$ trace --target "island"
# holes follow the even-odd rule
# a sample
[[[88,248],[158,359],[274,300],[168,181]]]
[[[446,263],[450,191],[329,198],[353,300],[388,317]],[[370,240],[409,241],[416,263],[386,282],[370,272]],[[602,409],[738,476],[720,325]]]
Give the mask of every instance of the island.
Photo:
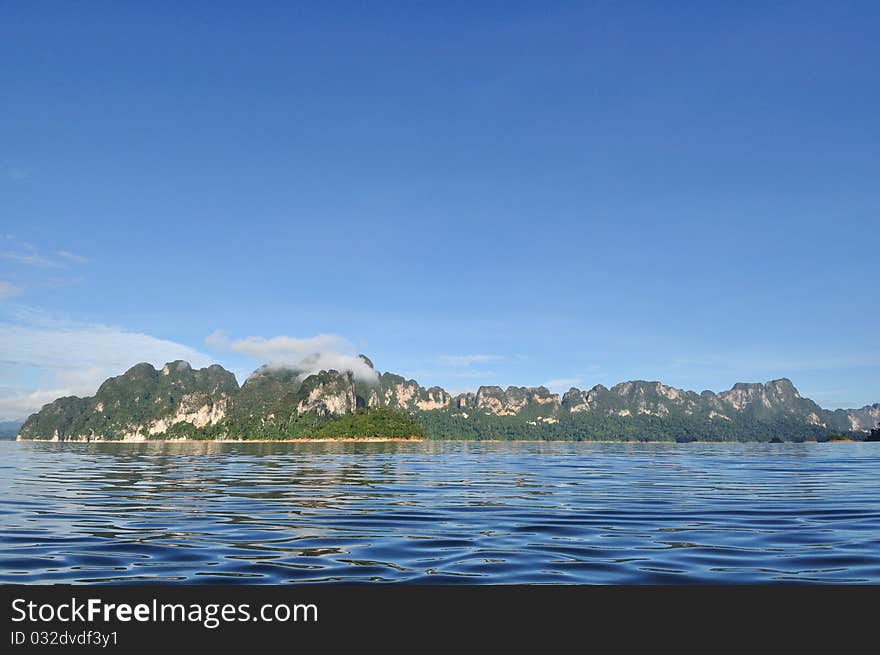
[[[93,397],[60,397],[26,419],[18,431],[17,440],[90,441],[207,440],[297,440],[320,439],[384,440],[442,439],[447,440],[704,441],[824,441],[843,433],[856,440],[871,440],[871,430],[880,419],[880,403],[856,409],[827,410],[801,395],[787,377],[763,383],[738,383],[722,393],[685,391],[654,381],[627,381],[608,388],[599,384],[586,391],[573,387],[560,396],[544,387],[481,386],[477,391],[453,395],[440,387],[424,387],[412,379],[376,371],[370,359],[360,354],[370,373],[331,370],[309,371],[293,367],[261,366],[240,387],[233,373],[216,364],[199,370],[180,360],[167,363],[160,370],[145,362],[105,381]]]

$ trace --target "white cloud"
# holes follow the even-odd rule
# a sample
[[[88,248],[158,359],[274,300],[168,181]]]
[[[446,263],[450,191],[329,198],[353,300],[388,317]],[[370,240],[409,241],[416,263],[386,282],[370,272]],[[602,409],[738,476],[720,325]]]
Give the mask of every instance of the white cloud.
[[[17,295],[21,293],[22,289],[21,288],[10,283],[2,280],[0,280],[0,301]]]
[[[58,250],[51,256],[44,256],[33,244],[22,241],[11,235],[4,235],[6,239],[14,249],[0,252],[0,258],[20,264],[40,268],[68,268],[70,264],[85,264],[89,261],[86,257],[67,250]]]
[[[504,359],[504,357],[499,355],[483,354],[472,354],[468,355],[443,355],[436,358],[440,363],[455,367],[468,367],[476,363],[485,363]]]
[[[71,395],[69,389],[59,388],[32,391],[18,390],[3,393],[0,397],[0,420],[16,420],[25,418],[47,404],[60,397]]]
[[[208,356],[185,345],[114,326],[50,320],[25,313],[24,320],[17,323],[0,323],[0,363],[8,370],[27,372],[27,376],[38,381],[27,387],[0,390],[0,418],[19,418],[39,409],[44,404],[64,395],[92,395],[103,380],[110,376],[117,375],[139,362],[149,362],[157,366],[176,359],[185,359],[197,368],[212,364]]]
[[[415,379],[419,381],[423,384],[428,384],[428,380],[439,378],[474,379],[489,380],[498,374],[494,371],[486,370],[467,369],[459,370],[441,370],[430,369],[426,370],[419,370],[408,372],[407,376]]]
[[[371,381],[376,379],[378,373],[355,354],[352,344],[342,337],[332,334],[320,334],[313,337],[301,338],[282,336],[267,338],[253,336],[232,341],[220,331],[216,331],[205,339],[206,345],[216,350],[225,350],[247,355],[271,366],[289,368],[300,370],[306,375],[323,370],[335,369],[342,371],[351,371],[358,379]]]
[[[207,356],[187,346],[141,333],[127,331],[118,327],[96,324],[70,324],[54,327],[36,327],[0,324],[0,362],[5,364],[30,366],[55,370],[94,368],[124,370],[134,364],[143,361],[159,364],[176,359],[185,359],[195,366],[203,366],[211,363]]]
[[[570,388],[583,382],[583,378],[560,378],[556,379],[548,380],[541,385],[551,390],[561,390],[566,391]]]
[[[59,250],[56,254],[61,257],[72,262],[82,264],[88,263],[89,260],[87,258],[75,253],[69,251],[63,250]]]
[[[33,251],[26,252],[7,251],[0,253],[0,258],[29,266],[45,268],[54,268],[62,266],[57,262],[53,261]]]

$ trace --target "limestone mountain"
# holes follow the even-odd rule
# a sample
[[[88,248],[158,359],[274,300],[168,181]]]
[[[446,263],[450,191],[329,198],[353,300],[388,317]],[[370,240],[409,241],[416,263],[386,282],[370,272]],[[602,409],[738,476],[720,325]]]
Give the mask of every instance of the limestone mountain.
[[[175,361],[167,364],[159,371],[147,363],[138,364],[119,376],[110,378],[101,385],[94,397],[87,398],[65,397],[48,404],[39,412],[30,416],[20,428],[19,437],[63,440],[114,439],[129,439],[164,434],[175,424],[185,424],[200,428],[215,425],[224,419],[231,399],[240,389],[233,374],[216,364],[196,371],[185,361]]]
[[[474,392],[453,395],[439,387],[426,387],[391,372],[357,377],[349,371],[323,370],[317,372],[294,368],[260,366],[239,389],[233,374],[217,365],[195,371],[185,362],[176,361],[158,371],[148,364],[139,364],[122,375],[105,381],[93,398],[60,397],[26,420],[19,433],[21,439],[83,440],[169,438],[292,438],[315,435],[371,433],[380,428],[402,434],[421,434],[440,439],[512,439],[791,440],[820,439],[833,433],[870,430],[880,419],[880,404],[852,410],[826,410],[801,395],[787,378],[762,383],[737,383],[728,391],[698,393],[671,387],[656,381],[628,381],[609,388],[599,384],[586,391],[573,387],[560,396],[544,387],[482,386]],[[362,361],[373,371],[372,361],[361,354]]]
[[[835,425],[848,425],[848,429],[852,430],[865,432],[874,428],[880,421],[880,402],[857,409],[851,409],[847,410],[841,409],[835,410],[834,414],[835,420]]]

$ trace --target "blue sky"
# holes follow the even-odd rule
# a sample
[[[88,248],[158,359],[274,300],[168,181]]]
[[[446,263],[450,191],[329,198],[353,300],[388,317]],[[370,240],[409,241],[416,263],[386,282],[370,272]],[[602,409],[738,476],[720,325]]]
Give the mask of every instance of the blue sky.
[[[825,408],[880,402],[880,358],[877,249],[880,220],[880,10],[875,3],[437,3],[424,7],[408,3],[86,3],[38,7],[26,2],[4,2],[0,10],[0,418],[26,414],[60,393],[92,393],[100,380],[137,362],[187,358],[198,364],[219,361],[243,377],[264,359],[292,359],[319,348],[331,364],[363,350],[379,367],[458,391],[488,384],[548,384],[555,390],[650,378],[697,391],[786,376]]]

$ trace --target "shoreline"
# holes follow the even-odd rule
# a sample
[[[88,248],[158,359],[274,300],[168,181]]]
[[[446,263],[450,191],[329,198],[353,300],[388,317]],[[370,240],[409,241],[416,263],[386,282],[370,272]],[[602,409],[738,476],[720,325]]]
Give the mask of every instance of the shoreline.
[[[574,440],[558,439],[554,440],[534,439],[432,439],[420,437],[405,438],[399,437],[329,437],[325,438],[248,439],[191,439],[187,438],[157,439],[86,440],[24,439],[9,439],[5,441],[28,443],[71,443],[94,444],[136,444],[159,443],[229,443],[234,444],[257,443],[422,443],[427,442],[450,443],[457,442],[472,443],[610,443],[635,445],[640,444],[665,444],[683,446],[691,444],[738,444],[789,445],[851,443],[870,443],[866,441],[851,439],[837,439],[824,441],[810,440],[777,443],[756,441],[724,441],[698,440],[683,442],[664,440]]]
[[[326,438],[298,438],[276,439],[203,439],[178,438],[164,439],[100,439],[90,440],[74,439],[66,440],[52,439],[9,439],[8,441],[20,443],[62,443],[105,444],[134,444],[157,443],[314,443],[337,442],[368,443],[401,442],[420,442],[429,441],[428,439],[419,437],[408,438],[394,437],[330,437]]]
[[[333,438],[269,439],[215,439],[209,440],[185,439],[177,441],[197,442],[220,443],[312,443],[335,442],[372,443],[397,442],[422,442],[428,440],[424,438],[377,437],[331,437]],[[144,443],[152,441],[165,442],[174,440],[149,440],[140,443]]]

